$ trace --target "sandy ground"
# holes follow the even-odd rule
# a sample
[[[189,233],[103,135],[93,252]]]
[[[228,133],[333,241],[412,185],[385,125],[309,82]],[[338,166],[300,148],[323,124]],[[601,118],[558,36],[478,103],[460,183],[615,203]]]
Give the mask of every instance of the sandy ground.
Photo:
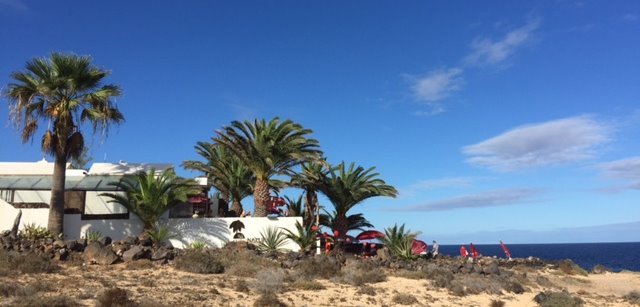
[[[77,266],[65,265],[59,273],[22,275],[16,278],[1,277],[0,282],[25,286],[36,283],[45,283],[53,287],[38,294],[47,296],[64,295],[78,299],[83,304],[89,306],[95,305],[97,295],[104,290],[115,286],[128,290],[130,298],[138,302],[146,302],[149,307],[157,303],[179,306],[252,306],[258,295],[245,287],[237,286],[244,284],[250,286],[253,280],[249,278],[237,278],[226,274],[214,275],[204,275],[187,273],[176,270],[170,266],[159,266],[141,269],[134,269],[124,263],[111,266]],[[395,306],[400,305],[392,299],[399,294],[411,294],[419,301],[414,306],[490,306],[491,300],[500,300],[506,302],[505,306],[537,306],[532,300],[535,295],[545,289],[534,283],[526,285],[527,292],[519,295],[504,293],[500,295],[481,294],[458,297],[434,286],[427,279],[409,279],[389,276],[387,281],[369,285],[373,290],[372,295],[358,293],[360,288],[324,280],[317,281],[327,289],[319,290],[297,290],[288,285],[279,292],[278,299],[290,306]],[[611,273],[583,276],[567,275],[551,270],[526,272],[529,279],[542,275],[549,279],[552,284],[549,289],[558,290],[565,289],[571,293],[580,297],[590,306],[633,306],[621,297],[633,290],[640,290],[640,273],[634,272]],[[14,298],[0,297],[0,305],[10,306]]]

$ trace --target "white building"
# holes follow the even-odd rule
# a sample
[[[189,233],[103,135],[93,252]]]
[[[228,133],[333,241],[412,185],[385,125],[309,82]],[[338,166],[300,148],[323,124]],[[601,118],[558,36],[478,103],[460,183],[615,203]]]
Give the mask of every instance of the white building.
[[[97,231],[116,240],[129,236],[136,236],[143,231],[142,223],[124,207],[116,203],[109,202],[110,198],[100,195],[106,192],[117,192],[116,187],[111,184],[120,180],[125,176],[153,169],[159,173],[174,166],[170,164],[121,163],[94,163],[89,170],[71,169],[69,164],[66,172],[65,195],[64,234],[66,239],[76,239],[84,237],[88,230]],[[260,235],[268,226],[295,230],[296,221],[302,222],[300,217],[258,218],[217,218],[217,201],[204,203],[200,200],[178,206],[163,217],[166,223],[176,235],[176,239],[172,240],[173,246],[180,247],[198,240],[219,247],[239,237],[238,232],[247,240],[255,241],[260,239]],[[19,211],[22,210],[20,229],[29,224],[35,224],[46,228],[48,217],[53,164],[44,160],[37,162],[0,162],[0,231],[10,229]],[[205,178],[196,178],[203,188],[205,195],[209,191]],[[230,224],[239,220],[243,227],[240,231]],[[298,246],[292,242],[288,242],[287,249],[298,250]],[[191,218],[195,211],[200,213],[201,218]]]

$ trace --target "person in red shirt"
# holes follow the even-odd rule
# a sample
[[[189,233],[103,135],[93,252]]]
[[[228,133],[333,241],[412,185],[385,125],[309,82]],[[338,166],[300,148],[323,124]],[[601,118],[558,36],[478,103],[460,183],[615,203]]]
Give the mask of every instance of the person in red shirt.
[[[460,254],[462,258],[466,259],[468,257],[468,253],[464,245],[463,244],[460,248]]]
[[[479,253],[478,251],[473,244],[474,243],[470,243],[470,251],[471,255],[474,260],[478,260],[476,259],[479,258]]]

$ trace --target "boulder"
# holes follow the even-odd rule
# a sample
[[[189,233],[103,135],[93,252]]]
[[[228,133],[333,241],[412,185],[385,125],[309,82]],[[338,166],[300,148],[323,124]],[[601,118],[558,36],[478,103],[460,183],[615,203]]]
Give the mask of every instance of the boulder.
[[[376,256],[378,259],[383,261],[390,260],[391,258],[387,249],[385,248],[377,250],[377,254]]]
[[[75,240],[69,240],[65,241],[66,248],[67,248],[72,251],[82,251],[83,248],[81,244],[80,244]]]
[[[150,254],[150,250],[139,245],[134,245],[136,246],[133,246],[122,254],[122,259],[125,261],[129,261],[147,258],[147,259],[151,256]]]
[[[151,259],[151,260],[156,261],[162,260],[166,260],[170,258],[170,250],[162,247],[152,252]]]
[[[65,242],[66,241],[60,240],[59,239],[54,241],[53,246],[56,248],[62,249],[63,248],[67,248],[67,246]]]
[[[63,248],[60,248],[55,254],[54,259],[61,261],[67,260],[69,253],[67,249]]]
[[[102,243],[98,242],[93,242],[86,246],[83,257],[85,261],[89,263],[95,263],[103,265],[109,265],[115,263],[119,259],[117,255],[112,251],[110,247],[105,247]]]
[[[102,245],[106,246],[111,244],[112,242],[112,238],[109,237],[109,236],[106,236],[102,237],[99,241]]]
[[[136,237],[130,236],[128,236],[121,240],[120,239],[120,243],[126,245],[134,245],[138,243],[138,239]]]
[[[484,266],[483,265],[482,271],[484,274],[491,275],[500,275],[500,272],[499,267],[497,262],[491,262]]]
[[[153,243],[151,239],[148,235],[144,233],[137,237],[138,241],[138,244],[144,246],[152,246]]]

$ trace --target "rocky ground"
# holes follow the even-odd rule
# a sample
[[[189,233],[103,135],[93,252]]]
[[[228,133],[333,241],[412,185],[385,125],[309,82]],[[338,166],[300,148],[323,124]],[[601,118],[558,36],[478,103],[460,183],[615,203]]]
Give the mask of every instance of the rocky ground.
[[[528,306],[639,306],[640,299],[640,272],[611,273],[601,268],[590,274],[570,262],[546,263],[534,258],[509,261],[485,257],[473,264],[453,258],[425,259],[410,261],[392,259],[384,253],[372,259],[361,259],[348,255],[312,256],[299,253],[279,254],[259,253],[247,244],[230,244],[223,249],[177,251],[168,246],[154,244],[143,238],[130,238],[115,242],[78,242],[46,240],[28,242],[15,238],[2,240],[3,248],[0,252],[0,306],[311,306]]]

